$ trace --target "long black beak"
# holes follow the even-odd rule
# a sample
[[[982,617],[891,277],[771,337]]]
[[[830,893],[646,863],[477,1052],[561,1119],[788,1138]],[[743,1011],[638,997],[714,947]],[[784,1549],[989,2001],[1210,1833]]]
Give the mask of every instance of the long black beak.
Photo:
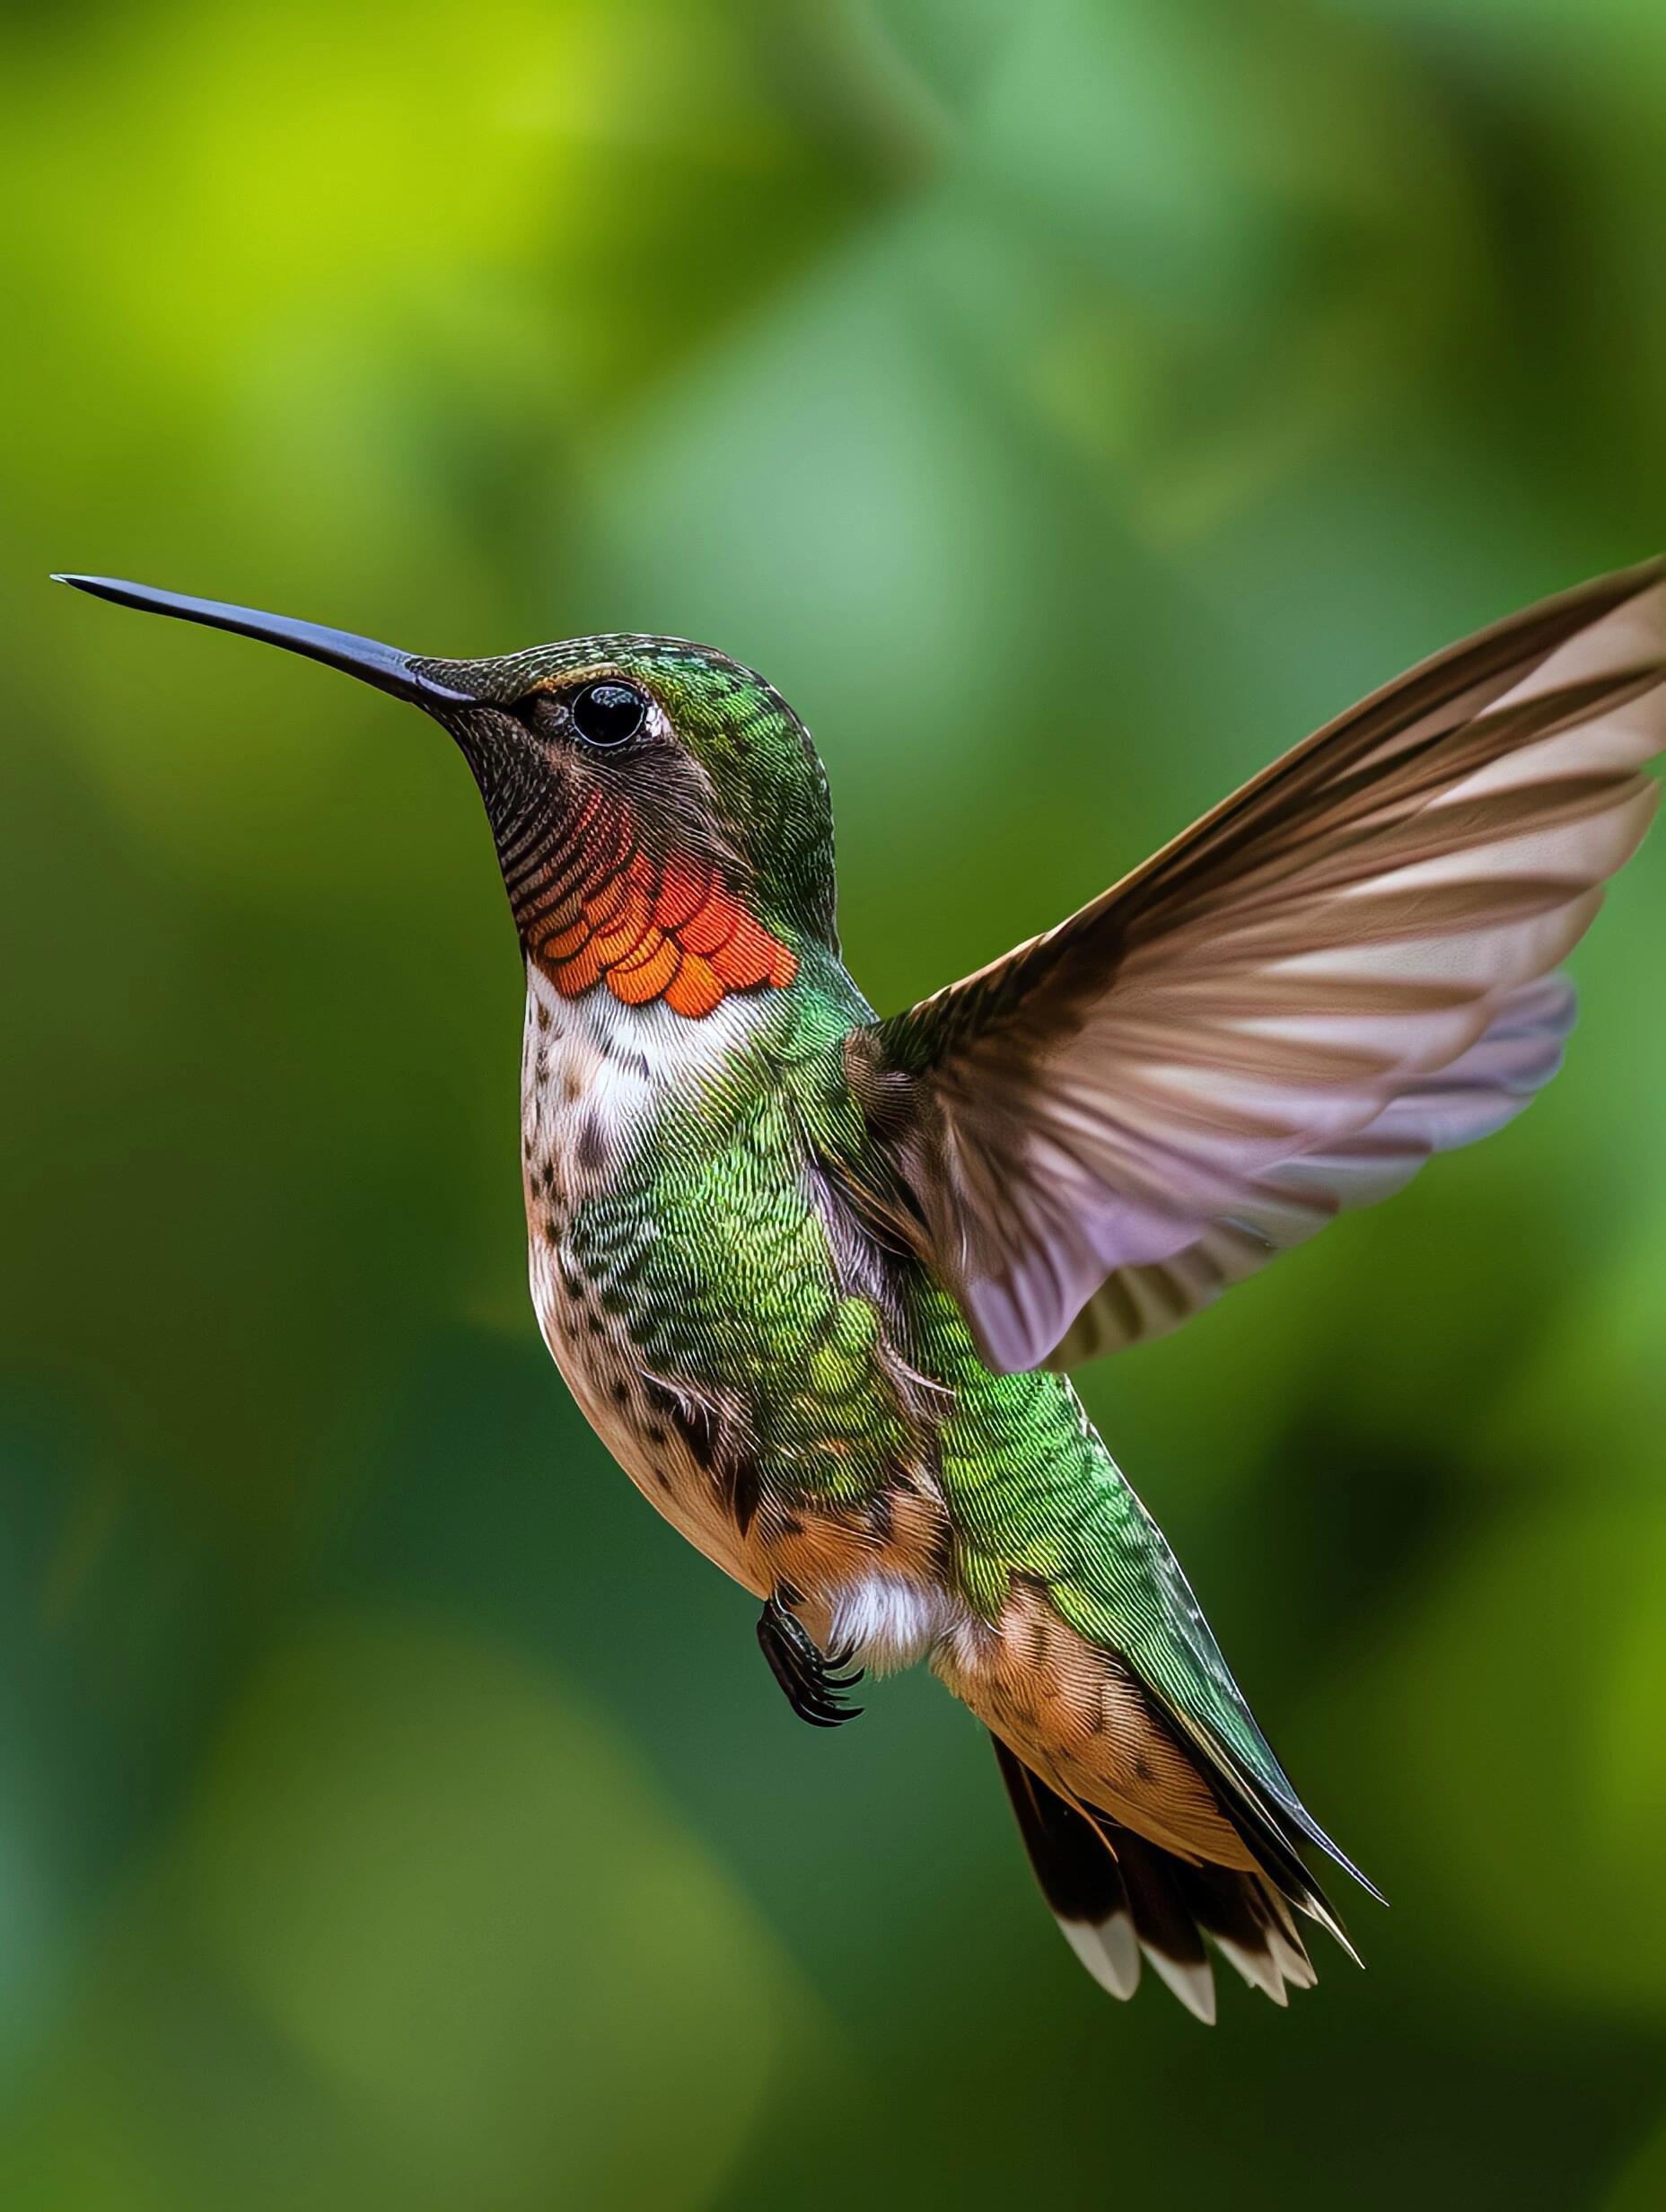
[[[349,673],[394,696],[419,705],[437,706],[477,703],[470,695],[448,687],[423,673],[418,660],[386,645],[354,634],[308,622],[115,579],[79,575],[61,575],[52,578],[115,603],[182,619],[267,642]]]

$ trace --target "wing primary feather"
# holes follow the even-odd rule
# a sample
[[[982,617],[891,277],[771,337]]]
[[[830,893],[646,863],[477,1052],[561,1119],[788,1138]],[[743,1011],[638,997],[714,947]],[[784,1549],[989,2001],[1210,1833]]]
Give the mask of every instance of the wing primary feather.
[[[902,1015],[855,1033],[846,1055],[903,1229],[957,1295],[988,1362],[1003,1370],[1072,1361],[1163,1332],[1344,1210],[1389,1196],[1432,1154],[1475,1140],[1506,1123],[1555,1071],[1572,1018],[1572,992],[1553,971],[1597,912],[1603,883],[1637,846],[1659,794],[1638,770],[1666,742],[1666,564],[1655,561],[1543,603],[1433,659],[1305,741],[1064,925]]]

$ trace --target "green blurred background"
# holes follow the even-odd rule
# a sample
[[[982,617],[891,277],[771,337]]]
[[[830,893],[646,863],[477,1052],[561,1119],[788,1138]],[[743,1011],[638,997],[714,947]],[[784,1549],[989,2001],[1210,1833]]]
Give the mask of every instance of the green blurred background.
[[[1062,915],[1313,724],[1449,637],[1666,540],[1666,18],[1655,0],[766,0],[75,5],[8,19],[0,891],[7,966],[0,1550],[0,2202],[18,2212],[490,2212],[1010,2204],[1654,2207],[1666,2201],[1666,838],[1644,848],[1577,961],[1586,1014],[1567,1072],[1518,1128],[1291,1259],[1174,1339],[1091,1373],[1091,1403],[1187,1561],[1230,1655],[1311,1802],[1394,1900],[1344,1900],[1370,1971],[1320,1951],[1321,1987],[1283,2016],[1232,1982],[1211,2035],[1156,1989],[1119,2008],[1081,1975],[1033,1893],[981,1734],[925,1679],[890,1684],[834,1739],[794,1722],[755,1649],[752,1606],[653,1517],[580,1423],[536,1339],[525,1295],[515,1138],[520,977],[485,827],[461,762],[409,712],[295,661],[55,592],[50,566],[124,573],[465,655],[613,627],[708,637],[776,679],[817,729],[839,799],[847,953],[881,1006],[900,1005]]]

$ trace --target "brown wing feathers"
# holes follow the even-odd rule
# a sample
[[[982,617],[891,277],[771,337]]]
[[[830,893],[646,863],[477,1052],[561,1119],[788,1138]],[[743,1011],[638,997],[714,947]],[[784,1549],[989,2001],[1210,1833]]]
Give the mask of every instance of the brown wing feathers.
[[[1402,1188],[1432,1154],[1474,1142],[1512,1120],[1558,1069],[1576,1011],[1574,988],[1565,977],[1553,974],[1505,996],[1482,1038],[1456,1059],[1402,1091],[1359,1133],[1322,1150],[1297,1155],[1250,1187],[1233,1215],[1211,1223],[1196,1242],[1163,1262],[1117,1268],[1082,1310],[1046,1364],[1063,1369],[1168,1332],[1272,1259],[1313,1235],[1341,1211],[1378,1203]]]
[[[1635,848],[1657,795],[1637,770],[1666,740],[1666,570],[1655,563],[1548,602],[1430,662],[1302,744],[1107,894],[1045,937],[867,1035],[853,1055],[858,1082],[883,1098],[891,1160],[919,1212],[934,1260],[958,1293],[992,1363],[1009,1369],[1110,1348],[1172,1324],[1339,1211],[1396,1189],[1427,1154],[1499,1127],[1554,1070],[1573,1012],[1569,988],[1549,974],[1595,914],[1603,881]]]

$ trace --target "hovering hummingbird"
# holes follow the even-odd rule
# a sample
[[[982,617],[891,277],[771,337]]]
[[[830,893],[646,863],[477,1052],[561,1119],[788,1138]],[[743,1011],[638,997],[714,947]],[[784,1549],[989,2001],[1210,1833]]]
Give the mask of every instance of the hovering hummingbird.
[[[1197,2016],[1214,2015],[1211,1946],[1276,2002],[1315,1979],[1297,1915],[1348,1941],[1302,1852],[1313,1846],[1364,1882],[1304,1808],[1241,1694],[1175,1558],[1057,1369],[1163,1333],[1333,1217],[1398,1189],[1428,1156],[1502,1127],[1556,1070],[1574,1009],[1557,968],[1644,830],[1657,794],[1638,769],[1666,741],[1666,563],[1653,563],[1547,601],[1431,660],[1305,741],[1079,914],[907,1012],[879,1020],[840,960],[828,781],[804,724],[767,681],[715,650],[664,636],[602,635],[476,661],[423,658],[325,628],[98,577],[62,579],[104,598],[258,637],[331,664],[422,707],[452,734],[483,794],[527,970],[522,1121],[531,1294],[545,1340],[598,1435],[659,1512],[761,1603],[760,1645],[794,1710],[819,1727],[846,1721],[858,1674],[925,1660],[988,1729],[1044,1893],[1083,1962],[1118,1997],[1133,1994],[1144,1958]]]

